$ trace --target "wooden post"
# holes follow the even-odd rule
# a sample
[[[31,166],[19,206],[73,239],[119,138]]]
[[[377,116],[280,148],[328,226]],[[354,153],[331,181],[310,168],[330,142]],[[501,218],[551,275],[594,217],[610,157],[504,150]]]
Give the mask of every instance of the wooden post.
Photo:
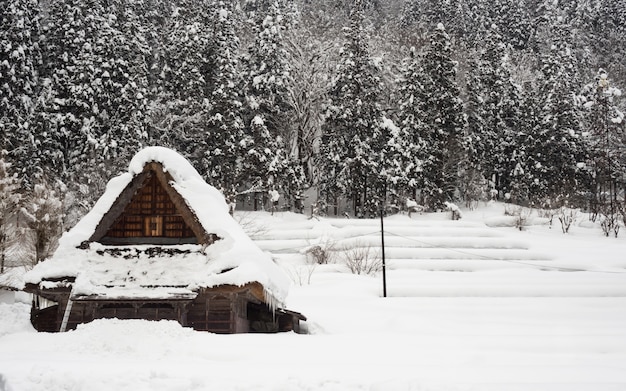
[[[68,296],[68,301],[65,310],[64,315],[61,326],[59,331],[61,332],[65,332],[66,330],[70,315],[73,303],[73,301]]]
[[[384,225],[383,221],[384,213],[384,202],[382,206],[381,204],[380,212],[381,232],[381,238],[382,260],[382,264],[383,286],[383,297],[387,297],[386,276],[386,262],[385,253],[384,230]]]

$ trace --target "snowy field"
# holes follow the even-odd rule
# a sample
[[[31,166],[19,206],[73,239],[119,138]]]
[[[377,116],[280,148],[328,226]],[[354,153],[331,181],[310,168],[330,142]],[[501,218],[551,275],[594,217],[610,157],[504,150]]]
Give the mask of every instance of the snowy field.
[[[239,212],[238,217],[260,246],[270,252],[294,282],[288,297],[288,307],[306,315],[309,334],[245,335],[217,335],[185,329],[174,322],[100,320],[63,334],[35,333],[29,324],[29,304],[0,304],[0,391],[98,391],[102,390],[167,391],[231,390],[408,391],[474,390],[479,391],[626,391],[626,228],[618,238],[607,238],[582,213],[567,235],[562,234],[557,218],[551,229],[544,218],[531,215],[523,232],[512,227],[514,218],[504,215],[502,204],[488,204],[472,212],[464,211],[461,221],[449,221],[446,214],[398,215],[385,219],[388,297],[383,299],[381,275],[354,275],[345,266],[346,253],[359,248],[377,249],[380,244],[379,220],[312,219],[289,213]],[[316,244],[328,247],[333,257],[329,264],[312,266],[301,250]]]

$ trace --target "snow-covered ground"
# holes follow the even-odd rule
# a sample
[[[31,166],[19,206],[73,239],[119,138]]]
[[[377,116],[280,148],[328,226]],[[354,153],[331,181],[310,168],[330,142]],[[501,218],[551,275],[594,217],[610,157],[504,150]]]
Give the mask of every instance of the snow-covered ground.
[[[239,212],[239,219],[261,247],[269,251],[294,282],[287,299],[289,308],[306,314],[309,334],[241,335],[217,335],[185,329],[174,322],[100,320],[63,334],[35,333],[30,326],[28,304],[0,304],[0,391],[110,390],[157,391],[235,390],[412,391],[470,390],[626,391],[626,230],[617,238],[607,238],[582,215],[569,234],[563,235],[556,217],[552,228],[535,215],[522,232],[514,228],[502,204],[489,204],[472,211],[463,211],[463,220],[449,221],[446,214],[397,215],[385,219],[388,298],[382,298],[382,275],[354,275],[344,266],[345,254],[356,248],[368,248],[375,253],[380,242],[379,220],[312,219],[289,213]],[[301,250],[316,244],[331,248],[331,264],[311,266]]]

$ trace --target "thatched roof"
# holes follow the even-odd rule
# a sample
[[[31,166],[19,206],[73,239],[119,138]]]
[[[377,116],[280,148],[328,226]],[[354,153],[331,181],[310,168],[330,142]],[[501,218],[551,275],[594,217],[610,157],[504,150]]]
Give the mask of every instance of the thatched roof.
[[[221,192],[206,183],[188,161],[174,151],[159,147],[149,147],[139,152],[130,162],[128,171],[111,180],[102,196],[91,211],[61,238],[58,249],[51,258],[39,264],[24,277],[27,283],[54,288],[55,281],[64,278],[75,278],[72,288],[72,295],[104,295],[113,298],[118,295],[126,297],[168,297],[172,295],[191,294],[198,289],[226,285],[242,286],[256,281],[263,286],[269,303],[280,306],[284,302],[290,283],[286,276],[267,254],[257,247],[228,212],[228,207]],[[128,203],[148,172],[157,177],[198,239],[198,244],[158,246],[153,244],[114,246],[98,243]]]

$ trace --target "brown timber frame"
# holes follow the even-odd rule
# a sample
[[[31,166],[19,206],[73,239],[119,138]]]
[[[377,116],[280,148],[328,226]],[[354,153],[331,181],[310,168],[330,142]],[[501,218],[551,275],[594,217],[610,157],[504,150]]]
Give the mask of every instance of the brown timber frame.
[[[106,244],[168,244],[187,243],[210,244],[218,239],[215,235],[206,233],[195,215],[188,206],[183,198],[172,186],[173,179],[170,174],[164,171],[162,165],[156,162],[151,162],[146,165],[141,173],[135,176],[131,182],[120,194],[110,209],[103,217],[101,221],[88,241]]]

